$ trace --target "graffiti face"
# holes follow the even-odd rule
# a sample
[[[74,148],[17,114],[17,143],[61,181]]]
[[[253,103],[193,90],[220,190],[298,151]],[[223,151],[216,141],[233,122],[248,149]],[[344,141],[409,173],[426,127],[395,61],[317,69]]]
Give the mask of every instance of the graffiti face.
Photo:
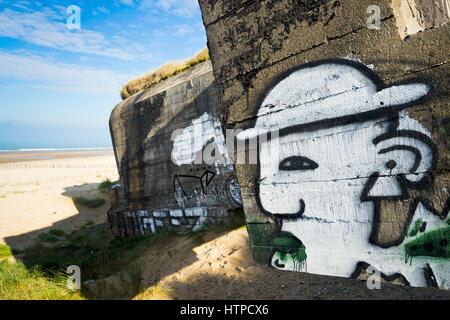
[[[262,211],[276,218],[278,230],[271,242],[274,249],[270,261],[271,265],[279,269],[342,276],[352,276],[357,266],[363,263],[371,265],[387,275],[402,274],[411,285],[425,286],[427,280],[423,271],[426,266],[435,272],[441,286],[448,286],[448,273],[445,260],[419,259],[405,263],[405,245],[382,248],[370,240],[375,229],[381,201],[409,199],[409,190],[428,188],[432,181],[427,174],[434,167],[437,156],[436,148],[426,129],[402,111],[430,91],[425,84],[418,83],[401,85],[383,88],[372,71],[362,65],[350,62],[335,61],[304,67],[292,73],[276,85],[265,98],[259,111],[255,127],[247,130],[239,138],[244,139],[253,137],[262,131],[279,131],[278,152],[274,158],[273,143],[262,141],[259,146],[259,177],[256,187],[256,199]],[[411,214],[425,219],[436,228],[441,227],[442,221],[417,204]],[[443,234],[441,241],[448,241]]]
[[[295,132],[279,137],[279,162],[272,161],[270,156],[271,148],[268,144],[262,144],[260,150],[260,167],[259,202],[264,211],[284,219],[306,217],[325,219],[344,211],[342,218],[348,215],[349,206],[353,207],[355,203],[363,202],[366,207],[371,205],[361,200],[362,194],[371,199],[407,199],[405,188],[407,183],[414,184],[424,179],[424,173],[430,170],[434,160],[433,145],[425,133],[407,130],[390,131],[394,123],[390,120],[382,119],[375,121],[367,121],[335,128],[331,128],[304,133]],[[421,126],[405,115],[400,121],[404,123],[410,122],[417,127]],[[406,180],[398,180],[401,174]],[[325,199],[324,192],[328,195]]]
[[[415,161],[415,156],[406,151],[395,155],[404,159],[391,169],[387,165],[394,155],[388,154],[378,154],[383,149],[373,143],[374,139],[386,133],[390,124],[387,120],[378,122],[365,122],[336,128],[332,128],[306,133],[291,133],[279,138],[279,163],[272,162],[269,156],[265,154],[266,148],[262,144],[260,154],[260,174],[259,197],[262,208],[269,213],[284,218],[311,217],[325,219],[338,215],[343,219],[348,219],[349,208],[360,201],[360,197],[367,181],[373,172],[379,172],[381,176],[386,176],[409,172]],[[386,179],[380,178],[379,184],[383,184],[380,196],[402,196],[402,188],[395,178],[390,177]],[[429,163],[432,158],[430,153],[427,149],[423,161]],[[366,207],[371,205],[365,202]]]

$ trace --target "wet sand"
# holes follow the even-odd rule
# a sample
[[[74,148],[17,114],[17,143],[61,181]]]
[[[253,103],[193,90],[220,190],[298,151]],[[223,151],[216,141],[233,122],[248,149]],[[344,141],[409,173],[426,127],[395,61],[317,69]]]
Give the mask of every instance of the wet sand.
[[[11,163],[34,161],[45,160],[51,160],[73,158],[93,157],[98,156],[104,156],[113,154],[112,149],[75,149],[73,150],[41,150],[31,151],[33,150],[25,151],[0,151],[0,164]]]

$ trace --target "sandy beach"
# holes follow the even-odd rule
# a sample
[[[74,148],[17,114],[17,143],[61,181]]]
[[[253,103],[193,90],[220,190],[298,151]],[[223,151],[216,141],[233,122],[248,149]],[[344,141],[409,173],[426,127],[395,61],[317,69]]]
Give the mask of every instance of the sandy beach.
[[[129,289],[121,281],[121,273],[94,281],[88,286],[101,299],[282,299],[448,299],[448,292],[431,288],[410,288],[383,283],[383,290],[368,290],[365,283],[355,280],[289,272],[280,272],[266,266],[257,265],[252,256],[247,230],[243,227],[235,231],[217,232],[212,231],[196,237],[179,236],[147,248],[129,264],[122,266],[124,272],[133,265],[138,265],[142,273],[139,277],[144,290],[136,296],[127,294]],[[92,230],[107,222],[107,211],[109,207],[107,195],[97,190],[98,184],[107,178],[113,181],[119,179],[112,150],[64,151],[32,152],[8,154],[9,162],[2,153],[4,162],[0,164],[0,243],[5,243],[14,249],[21,250],[31,246],[39,235],[52,229],[62,229],[67,234],[90,222]],[[107,202],[99,208],[93,209],[74,204],[71,197],[102,198]],[[36,157],[47,157],[40,160]]]
[[[57,228],[66,231],[70,231],[90,221],[97,223],[104,223],[107,218],[106,213],[109,207],[108,200],[101,208],[93,209],[75,205],[71,197],[102,198],[107,199],[106,195],[97,191],[98,184],[107,178],[113,181],[117,180],[118,176],[116,164],[112,149],[94,149],[92,150],[32,151],[16,152],[0,152],[0,243],[6,243],[14,249],[22,249],[28,247],[41,232],[46,232],[52,228]]]

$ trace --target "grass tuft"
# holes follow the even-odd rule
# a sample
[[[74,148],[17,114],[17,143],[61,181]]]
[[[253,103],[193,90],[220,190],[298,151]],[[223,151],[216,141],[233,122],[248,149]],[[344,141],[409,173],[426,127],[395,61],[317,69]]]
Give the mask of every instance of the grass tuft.
[[[193,57],[184,61],[180,62],[170,62],[143,76],[139,78],[132,80],[126,85],[122,88],[121,95],[122,99],[125,99],[135,94],[151,87],[165,80],[197,65],[210,59],[209,52],[207,47],[199,52]]]
[[[11,248],[9,246],[2,244],[0,244],[0,258],[3,258],[11,256],[12,254]]]
[[[52,243],[54,243],[58,241],[59,240],[57,236],[47,233],[41,233],[40,235],[39,233],[38,239],[43,242]]]
[[[109,179],[105,179],[99,184],[98,189],[100,192],[105,193],[113,186],[120,183],[120,180],[114,182]]]
[[[29,272],[24,264],[20,262],[11,263],[3,259],[0,263],[0,297],[4,300],[81,300],[79,292],[71,290],[67,288],[67,275],[63,272],[54,272],[51,277],[47,276],[38,268],[34,268]]]
[[[59,229],[51,229],[49,232],[50,235],[55,235],[53,236],[61,237],[65,234],[63,230]]]
[[[88,199],[81,197],[76,197],[72,198],[74,203],[77,205],[81,205],[93,209],[98,208],[105,204],[106,202],[105,200],[100,198],[92,199]]]

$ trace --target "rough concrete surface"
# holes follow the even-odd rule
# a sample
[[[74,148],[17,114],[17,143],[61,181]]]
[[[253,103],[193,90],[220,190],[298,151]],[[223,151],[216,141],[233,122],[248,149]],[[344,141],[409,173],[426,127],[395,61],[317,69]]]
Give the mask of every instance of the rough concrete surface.
[[[159,229],[173,228],[182,231],[196,230],[206,223],[226,219],[229,214],[228,210],[241,206],[240,193],[235,179],[233,166],[228,163],[221,123],[218,119],[220,104],[218,92],[214,79],[210,62],[206,62],[138,94],[133,95],[118,105],[112,112],[110,124],[116,158],[121,180],[121,187],[113,189],[113,207],[108,214],[115,234],[122,236],[152,233]],[[215,156],[207,163],[201,159],[206,156],[208,151]]]
[[[449,22],[450,18],[450,2],[446,0],[393,0],[392,5],[397,22],[398,30],[402,38],[403,39],[410,35],[432,28],[441,26]]]
[[[245,129],[244,140],[255,136],[256,130],[277,130],[280,135],[278,152],[271,153],[267,145],[260,145],[258,165],[236,165],[236,173],[240,187],[254,256],[257,261],[281,269],[358,278],[363,270],[371,267],[389,281],[400,281],[415,286],[437,286],[448,289],[450,285],[448,212],[449,208],[448,103],[448,77],[449,25],[442,10],[448,5],[441,1],[407,1],[414,6],[418,30],[409,29],[409,38],[402,35],[401,25],[410,19],[398,3],[389,1],[314,0],[308,1],[268,0],[248,1],[200,0],[215,78],[220,89],[222,108],[220,118],[224,127]],[[369,7],[375,5],[380,9],[379,28],[368,28]],[[277,154],[279,162],[274,164],[264,161],[272,154]]]

